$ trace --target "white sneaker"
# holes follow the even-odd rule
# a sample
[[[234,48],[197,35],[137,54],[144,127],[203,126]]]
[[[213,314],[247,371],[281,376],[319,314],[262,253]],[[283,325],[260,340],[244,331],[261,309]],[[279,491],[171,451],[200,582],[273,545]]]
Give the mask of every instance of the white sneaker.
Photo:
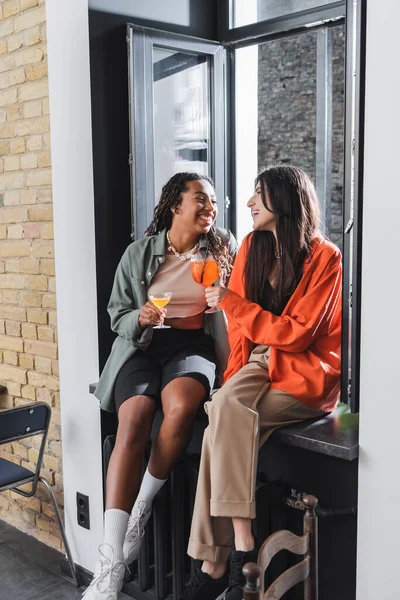
[[[123,547],[124,561],[129,565],[138,557],[142,543],[146,525],[150,517],[152,510],[151,508],[146,512],[146,501],[139,501],[138,507],[134,507],[128,521],[128,525]]]
[[[126,564],[122,561],[114,561],[114,550],[110,544],[101,544],[99,547],[99,553],[104,557],[97,562],[94,576],[89,586],[84,592],[82,596],[87,600],[117,600],[118,594],[123,587]]]

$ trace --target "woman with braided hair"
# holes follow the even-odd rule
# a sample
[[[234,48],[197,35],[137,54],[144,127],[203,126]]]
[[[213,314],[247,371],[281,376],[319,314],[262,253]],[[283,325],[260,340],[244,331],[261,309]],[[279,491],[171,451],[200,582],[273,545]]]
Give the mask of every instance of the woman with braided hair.
[[[116,600],[123,583],[126,564],[132,563],[138,556],[146,524],[151,514],[153,499],[167,479],[176,461],[182,454],[189,440],[193,421],[200,406],[208,397],[214,383],[216,368],[225,369],[229,349],[223,312],[205,315],[206,302],[204,288],[192,279],[190,257],[198,252],[209,253],[217,264],[222,276],[229,275],[237,249],[236,241],[229,232],[216,228],[217,205],[213,183],[209,177],[193,173],[177,173],[165,184],[152,221],[143,238],[129,245],[118,266],[108,307],[112,330],[118,335],[95,391],[103,410],[119,413],[115,447],[109,463],[106,486],[106,508],[104,520],[104,540],[99,548],[100,556],[93,579],[85,594],[87,600]],[[155,411],[161,406],[165,417],[153,443],[147,469],[141,482],[141,470],[144,451],[150,437]],[[150,293],[172,292],[168,310],[158,308],[148,300]],[[164,322],[169,328],[154,328]]]

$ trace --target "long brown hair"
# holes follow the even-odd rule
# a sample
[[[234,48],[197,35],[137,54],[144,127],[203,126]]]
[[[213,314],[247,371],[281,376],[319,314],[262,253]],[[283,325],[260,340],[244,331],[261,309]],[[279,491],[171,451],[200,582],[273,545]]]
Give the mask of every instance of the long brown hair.
[[[211,178],[205,175],[191,172],[182,172],[176,174],[169,179],[167,183],[163,186],[159,202],[155,208],[153,219],[145,232],[146,236],[154,235],[165,229],[170,229],[172,224],[172,210],[179,206],[182,201],[182,194],[190,189],[187,184],[192,181],[197,181],[204,180],[211,184],[215,191],[215,187]],[[227,244],[223,242],[217,234],[214,224],[206,235],[208,243],[208,250],[218,264],[222,279],[230,273],[232,266],[232,260],[228,250]]]
[[[312,241],[320,232],[320,211],[314,186],[304,171],[291,165],[280,165],[267,168],[258,175],[255,184],[260,184],[262,201],[265,208],[276,214],[276,237],[271,231],[254,231],[251,237],[250,246],[245,265],[244,280],[247,297],[275,314],[280,315],[298,284],[302,276],[304,259],[310,255]],[[277,261],[277,269],[275,275],[276,284],[272,287],[269,280]],[[266,195],[268,195],[270,209],[267,204]]]

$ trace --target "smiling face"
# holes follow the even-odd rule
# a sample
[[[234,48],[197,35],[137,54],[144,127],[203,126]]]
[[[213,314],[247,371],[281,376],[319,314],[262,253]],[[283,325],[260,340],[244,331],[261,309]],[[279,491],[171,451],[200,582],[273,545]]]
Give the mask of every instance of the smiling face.
[[[262,200],[261,183],[257,182],[254,193],[247,203],[247,206],[251,209],[251,213],[253,218],[253,229],[257,231],[270,231],[275,232],[276,228],[276,214],[272,210],[267,191],[264,187],[264,195],[268,209],[264,205]]]
[[[205,180],[190,181],[186,184],[187,190],[181,194],[181,202],[176,208],[172,210],[174,225],[178,225],[185,228],[186,231],[201,234],[205,234],[209,232],[217,216],[218,211],[215,191],[210,183]]]

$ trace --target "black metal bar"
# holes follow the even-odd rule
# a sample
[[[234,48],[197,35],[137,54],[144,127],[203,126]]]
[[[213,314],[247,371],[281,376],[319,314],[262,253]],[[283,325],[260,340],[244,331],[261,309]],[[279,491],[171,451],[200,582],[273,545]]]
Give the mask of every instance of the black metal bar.
[[[225,29],[225,35],[222,41],[225,44],[233,44],[236,48],[254,44],[253,43],[265,41],[272,36],[279,36],[286,35],[295,31],[308,31],[316,27],[325,27],[333,24],[337,25],[344,20],[346,3],[345,0],[340,1],[314,8],[305,10],[244,26],[230,29]]]
[[[171,516],[172,570],[173,600],[178,600],[182,595],[185,581],[185,549],[184,526],[183,511],[185,489],[183,469],[180,461],[176,466],[171,476]]]
[[[147,591],[151,586],[150,572],[149,557],[149,537],[147,532],[148,526],[143,539],[143,543],[138,557],[137,573],[138,577],[138,584],[141,591]]]
[[[352,240],[352,195],[353,187],[352,183],[353,171],[353,102],[352,93],[354,82],[354,54],[353,49],[354,33],[353,2],[349,0],[346,18],[346,49],[345,82],[344,157],[343,215],[343,277],[342,290],[343,294],[342,309],[342,345],[341,390],[341,401],[350,404],[351,388],[351,358],[349,345],[350,341],[351,299],[351,256],[352,250],[351,246]]]
[[[352,393],[351,404],[351,412],[358,412],[360,399],[360,349],[361,327],[361,295],[362,277],[361,273],[362,255],[362,234],[363,200],[364,158],[365,93],[366,28],[367,0],[358,0],[357,4],[356,25],[355,29],[356,41],[356,78],[355,101],[355,133],[354,160],[355,168],[354,173],[353,244],[352,270],[353,274],[352,291],[351,353],[351,389]]]
[[[331,223],[331,190],[332,168],[332,33],[331,29],[317,31],[317,58],[316,81],[316,187],[317,195],[321,205],[322,227],[323,231],[329,235]]]
[[[237,196],[236,173],[236,95],[235,91],[236,81],[236,75],[235,52],[233,49],[227,49],[226,64],[226,86],[227,94],[226,105],[227,109],[226,120],[226,148],[229,148],[226,158],[226,175],[227,197],[230,205],[225,207],[226,221],[226,225],[236,236],[237,224],[237,204],[238,200]]]
[[[166,486],[164,485],[155,499],[153,505],[154,540],[155,585],[155,591],[157,600],[164,600],[167,594],[167,572],[166,549]]]

